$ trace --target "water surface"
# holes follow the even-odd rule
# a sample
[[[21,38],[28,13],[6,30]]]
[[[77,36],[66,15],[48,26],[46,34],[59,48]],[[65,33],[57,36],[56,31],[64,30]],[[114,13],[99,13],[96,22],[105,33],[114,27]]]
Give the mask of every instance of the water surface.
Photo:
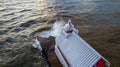
[[[22,44],[17,42],[20,42],[18,41],[25,40],[20,37],[20,36],[25,37],[29,37],[30,34],[35,31],[42,28],[49,27],[49,25],[46,26],[47,23],[54,23],[56,19],[57,18],[70,18],[74,20],[79,19],[79,22],[77,23],[81,23],[82,20],[89,20],[87,21],[83,21],[86,23],[83,25],[87,26],[89,23],[96,24],[96,26],[98,26],[102,28],[105,27],[115,27],[120,26],[120,0],[0,0],[0,45],[5,45],[4,48],[10,48],[11,46],[11,45]],[[31,41],[26,42],[29,43],[31,43]],[[12,45],[12,48],[16,48],[14,47]],[[4,47],[2,46],[0,46],[0,47]],[[3,56],[2,53],[1,56]],[[53,19],[54,21],[52,21]],[[78,26],[80,26],[79,24]],[[94,28],[94,25],[93,26]],[[24,44],[24,41],[23,42]]]

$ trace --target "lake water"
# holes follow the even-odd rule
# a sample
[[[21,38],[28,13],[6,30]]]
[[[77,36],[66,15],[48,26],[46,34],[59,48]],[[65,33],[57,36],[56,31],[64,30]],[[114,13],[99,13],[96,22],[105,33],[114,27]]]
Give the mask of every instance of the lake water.
[[[19,39],[17,40],[22,39],[17,36],[21,35],[27,35],[27,36],[34,31],[40,29],[38,28],[44,27],[45,24],[51,22],[57,18],[63,18],[67,17],[72,18],[79,18],[81,22],[81,20],[89,19],[91,21],[95,21],[91,23],[94,23],[101,27],[105,27],[120,26],[120,0],[0,0],[0,45],[5,44],[14,44],[12,43],[16,44],[16,40],[15,38]],[[8,47],[10,46],[6,46],[4,47]],[[15,40],[10,40],[13,39]],[[2,57],[2,54],[1,55]]]
[[[77,18],[81,19],[80,22],[83,19],[88,19],[94,22],[91,23],[96,23],[97,25],[102,27],[115,26],[119,26],[120,24],[120,5],[120,0],[51,0],[53,1],[47,0],[0,0],[0,36],[6,36],[5,34],[11,35],[12,34],[23,34],[23,33],[28,35],[28,33],[30,33],[34,30],[36,30],[41,24],[45,25],[42,23],[48,22],[48,20],[52,20],[54,16],[55,17],[66,17]]]
[[[12,26],[12,25],[15,26],[20,24],[26,20],[26,19],[28,20],[35,19],[39,17],[45,18],[47,15],[47,17],[53,15],[71,15],[75,14],[75,15],[79,14],[81,18],[83,16],[87,16],[90,18],[88,19],[99,21],[103,21],[99,24],[105,25],[103,24],[108,25],[116,25],[120,24],[119,21],[120,21],[119,16],[120,18],[120,1],[118,0],[51,0],[53,1],[45,0],[0,0],[0,24],[1,24],[0,26],[2,27],[7,25]]]

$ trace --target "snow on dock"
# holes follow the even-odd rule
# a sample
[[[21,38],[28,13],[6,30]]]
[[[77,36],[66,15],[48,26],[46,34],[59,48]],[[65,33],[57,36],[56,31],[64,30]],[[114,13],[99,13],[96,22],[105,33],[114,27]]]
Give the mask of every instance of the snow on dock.
[[[52,32],[49,34],[55,34],[52,36],[53,35],[49,35],[49,37],[40,37],[38,36],[36,40],[36,44],[33,45],[33,47],[38,47],[38,49],[42,50],[43,53],[45,58],[48,63],[50,67],[63,67],[61,66],[66,67],[104,67],[106,66],[110,67],[110,62],[108,61],[100,54],[94,49],[78,35],[78,30],[73,27],[75,26],[71,23],[70,19],[67,24],[63,27],[57,28],[53,26],[52,30],[53,29],[55,29],[47,32]]]
[[[110,67],[110,65],[109,61],[108,61],[101,55],[95,50],[86,42],[79,36],[78,36],[76,32],[75,34],[75,30],[72,31],[74,32],[66,33],[66,31],[71,30],[73,29],[71,28],[72,29],[68,28],[70,29],[64,29],[67,27],[63,27],[65,28],[62,28],[61,33],[58,37],[57,35],[55,42],[56,40],[55,52],[60,61],[64,67],[104,67],[106,65],[109,67]],[[72,26],[68,26],[72,23],[68,23],[68,25],[64,25],[70,27]]]

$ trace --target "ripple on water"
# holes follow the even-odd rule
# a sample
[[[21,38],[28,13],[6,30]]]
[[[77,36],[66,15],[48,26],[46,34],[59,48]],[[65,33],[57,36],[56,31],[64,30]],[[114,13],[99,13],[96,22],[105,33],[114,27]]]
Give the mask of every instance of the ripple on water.
[[[9,30],[0,30],[0,35],[2,35],[6,34]]]
[[[1,24],[6,24],[11,22],[12,23],[16,21],[17,20],[18,20],[24,16],[25,15],[21,15],[19,16],[13,17],[9,17],[9,19],[5,19],[5,18],[2,20],[0,20]]]
[[[37,33],[43,30],[50,29],[53,23],[49,22],[50,21],[48,20],[52,20],[56,18],[71,18],[75,20],[76,20],[77,17],[79,21],[76,22],[85,23],[82,25],[84,26],[85,24],[87,28],[90,22],[95,20],[96,22],[92,22],[92,23],[96,23],[97,22],[98,26],[102,26],[101,27],[104,25],[108,26],[109,24],[114,25],[118,25],[120,20],[119,18],[120,16],[120,0],[50,0],[52,1],[44,0],[0,0],[0,45],[2,44],[6,44],[5,47],[8,48],[12,48],[11,46],[7,46],[8,42],[10,42],[12,46],[17,45],[12,49],[17,49],[21,51],[22,50],[18,49],[19,47],[21,48],[26,46],[32,44],[31,41],[26,41],[25,39],[18,37],[18,42],[14,41],[18,35],[20,36],[24,35],[25,37],[23,38],[28,38],[26,37],[30,35],[29,34],[35,31],[35,33]],[[47,36],[51,33],[48,30],[47,32],[42,34],[42,35]],[[82,22],[80,21],[82,20],[86,20],[88,21]],[[79,24],[77,23],[76,24],[79,29]],[[24,54],[24,50],[23,48],[23,52]],[[1,59],[1,55],[0,53],[0,57]],[[54,15],[55,17],[55,18],[53,17]],[[47,24],[48,21],[49,23]],[[81,24],[81,26],[80,29],[82,26]],[[24,41],[19,41],[22,40]],[[52,32],[54,32],[53,30]],[[56,34],[55,32],[54,34]],[[118,35],[117,33],[116,35]],[[29,38],[28,40],[30,40]],[[91,40],[90,42],[92,42]],[[5,53],[4,51],[3,53]],[[22,65],[21,67],[23,67]],[[90,20],[92,21],[89,21]],[[91,25],[92,27],[92,24]],[[115,40],[116,42],[116,39]]]

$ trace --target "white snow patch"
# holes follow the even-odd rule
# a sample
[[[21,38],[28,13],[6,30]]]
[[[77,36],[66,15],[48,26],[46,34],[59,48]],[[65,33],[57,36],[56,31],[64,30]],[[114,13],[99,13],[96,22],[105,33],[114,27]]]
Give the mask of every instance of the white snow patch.
[[[38,36],[43,37],[49,38],[47,37],[51,36],[54,36],[55,37],[59,35],[60,35],[61,26],[62,28],[65,24],[65,22],[63,21],[56,21],[53,25],[52,29],[47,31],[44,31],[39,34],[38,35]]]
[[[41,52],[42,50],[42,48],[40,44],[40,40],[39,42],[37,38],[35,38],[34,41],[35,42],[32,46],[35,48],[38,48]]]
[[[66,22],[60,21],[56,21],[53,25],[52,29],[47,31],[39,32],[41,33],[36,33],[35,37],[36,36],[38,36],[48,38],[50,36],[54,36],[55,37],[59,35],[60,35],[61,27],[63,27],[65,23]],[[35,48],[41,49],[39,50],[42,51],[42,48],[40,44],[40,40],[39,42],[37,38],[35,38],[34,41],[35,42],[32,46]]]

